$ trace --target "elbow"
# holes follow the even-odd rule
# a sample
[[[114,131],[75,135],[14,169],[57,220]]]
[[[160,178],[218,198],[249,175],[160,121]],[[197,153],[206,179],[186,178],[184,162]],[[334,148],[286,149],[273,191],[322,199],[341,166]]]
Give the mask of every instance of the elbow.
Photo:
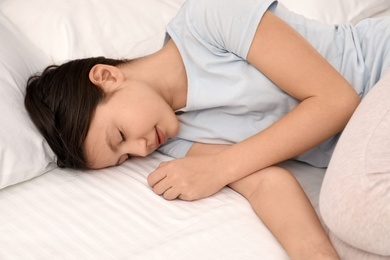
[[[353,90],[353,93],[347,94],[344,98],[340,99],[339,100],[338,110],[338,114],[341,115],[342,126],[340,127],[344,128],[352,116],[354,112],[357,108],[361,101],[361,100],[358,94]]]
[[[350,115],[349,118],[350,118],[356,109],[359,105],[361,101],[360,97],[359,96],[355,91],[352,95],[348,95],[348,97],[346,101],[345,100],[346,105],[346,109],[348,110]]]

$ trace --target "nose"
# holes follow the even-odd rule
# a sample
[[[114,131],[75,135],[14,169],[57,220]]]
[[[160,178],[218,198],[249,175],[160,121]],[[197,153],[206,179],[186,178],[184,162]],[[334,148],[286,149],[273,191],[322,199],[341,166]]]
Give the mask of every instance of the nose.
[[[138,138],[140,139],[130,141],[130,139],[125,145],[125,149],[124,147],[123,153],[133,155],[131,156],[136,156],[145,157],[154,151],[154,150],[151,144],[148,144],[148,142],[146,138]]]
[[[138,142],[138,146],[139,156],[143,157],[147,157],[145,156],[149,155],[149,148],[147,142],[147,140],[145,139],[140,139]]]

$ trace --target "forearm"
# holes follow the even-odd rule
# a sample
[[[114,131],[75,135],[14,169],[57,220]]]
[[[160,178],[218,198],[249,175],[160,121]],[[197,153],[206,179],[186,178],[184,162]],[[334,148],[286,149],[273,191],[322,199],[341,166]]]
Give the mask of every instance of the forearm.
[[[243,195],[250,203],[256,213],[263,222],[271,231],[286,250],[292,259],[320,259],[320,253],[329,256],[329,259],[336,259],[337,255],[330,243],[314,210],[300,185],[291,173],[286,170],[279,167],[272,166],[252,174],[228,185],[233,189]]]
[[[311,100],[305,100],[292,111],[265,130],[239,143],[226,147],[222,145],[195,144],[190,150],[187,158],[182,158],[163,163],[153,172],[148,176],[148,182],[157,194],[162,195],[167,199],[173,199],[194,200],[210,196],[225,186],[246,176],[299,154],[338,132],[344,127],[354,108],[349,104],[344,108],[340,106],[333,106],[332,101],[327,105],[313,97]]]
[[[346,124],[359,103],[359,98],[356,92],[348,82],[300,35],[284,22],[268,11],[259,25],[248,54],[247,60],[277,85],[283,91],[300,101],[295,108],[268,128],[247,139],[219,152],[213,159],[213,171],[227,184],[240,179],[254,172],[296,156],[314,147],[342,130]]]
[[[319,144],[325,140],[341,131],[347,122],[353,112],[355,106],[347,103],[342,104],[342,106],[333,104],[328,101],[317,100],[313,97],[302,102],[292,111],[268,128],[261,132],[239,143],[233,145],[222,151],[216,155],[220,164],[218,167],[222,167],[223,175],[227,184],[242,178],[254,172],[288,159],[298,155]]]

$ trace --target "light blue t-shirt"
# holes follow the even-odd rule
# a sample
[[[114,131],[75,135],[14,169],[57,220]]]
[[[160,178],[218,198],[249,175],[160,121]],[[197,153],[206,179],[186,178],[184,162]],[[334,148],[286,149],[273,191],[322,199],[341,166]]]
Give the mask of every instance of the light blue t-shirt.
[[[284,92],[259,71],[247,62],[246,58],[257,27],[266,10],[270,10],[289,24],[305,37],[354,87],[361,97],[377,82],[389,64],[390,37],[378,37],[386,31],[389,36],[390,20],[369,20],[362,22],[355,27],[351,25],[325,25],[305,18],[278,7],[276,0],[187,0],[177,15],[167,26],[167,32],[178,47],[186,69],[188,80],[188,91],[187,104],[178,115],[180,126],[179,134],[158,149],[163,153],[177,158],[185,155],[194,142],[225,144],[232,144],[243,140],[263,130],[287,113],[298,104],[297,100]],[[295,158],[318,167],[326,167],[339,136],[335,136],[322,144]],[[374,34],[373,27],[382,33]]]

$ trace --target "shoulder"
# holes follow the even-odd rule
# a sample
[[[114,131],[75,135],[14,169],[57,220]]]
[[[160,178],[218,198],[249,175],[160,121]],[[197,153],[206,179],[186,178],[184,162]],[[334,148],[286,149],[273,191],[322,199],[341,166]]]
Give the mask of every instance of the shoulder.
[[[263,7],[263,9],[268,9],[271,4],[278,1],[274,0],[244,0],[246,1],[238,0],[187,0],[185,4],[188,14],[195,18],[199,18],[205,21],[211,18],[219,17],[223,19],[230,18],[238,17],[247,16]],[[199,15],[199,13],[203,15],[197,16],[194,15]]]

